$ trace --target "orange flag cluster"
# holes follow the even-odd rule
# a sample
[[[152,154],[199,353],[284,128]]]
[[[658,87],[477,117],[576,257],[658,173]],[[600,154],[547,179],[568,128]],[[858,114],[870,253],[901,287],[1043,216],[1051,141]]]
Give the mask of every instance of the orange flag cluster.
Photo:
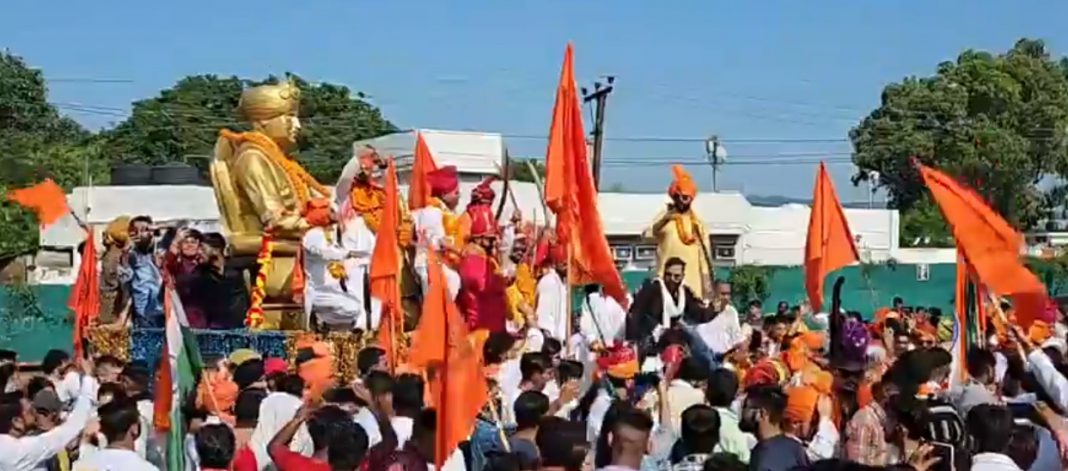
[[[837,195],[832,181],[825,165],[822,161],[819,166],[815,187],[805,248],[805,283],[809,301],[814,312],[819,312],[822,306],[824,282],[827,275],[834,271],[849,265],[859,260],[853,237],[847,223],[843,209]]]
[[[380,300],[382,304],[382,314],[378,332],[379,346],[385,350],[391,368],[395,368],[398,363],[399,332],[403,327],[403,316],[399,288],[401,257],[398,235],[400,220],[399,190],[394,160],[390,157],[384,181],[385,198],[381,220],[371,261],[369,275],[371,296]]]
[[[1047,302],[1046,286],[1021,262],[1020,253],[1023,243],[1023,236],[986,204],[977,193],[944,173],[914,161],[925,183],[950,226],[956,242],[957,248],[980,283],[997,295],[1011,296],[1019,325],[1026,328],[1037,318]]]
[[[573,68],[573,46],[568,43],[556,95],[546,159],[545,201],[556,216],[556,229],[557,243],[566,244],[569,254],[569,284],[576,285],[596,283],[602,285],[606,293],[624,306],[628,306],[627,291],[617,270],[604,232],[597,201],[598,193],[594,185],[587,154],[586,139]]]

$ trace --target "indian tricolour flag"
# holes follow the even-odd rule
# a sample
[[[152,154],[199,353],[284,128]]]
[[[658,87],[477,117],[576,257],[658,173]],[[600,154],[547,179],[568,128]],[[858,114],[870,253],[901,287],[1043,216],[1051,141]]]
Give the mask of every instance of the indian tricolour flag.
[[[191,331],[182,305],[175,290],[168,286],[164,296],[165,327],[163,348],[157,375],[154,403],[154,427],[157,433],[158,443],[165,455],[166,469],[175,470],[185,470],[184,421],[181,415],[181,401],[196,387],[198,375],[202,365],[195,337]]]

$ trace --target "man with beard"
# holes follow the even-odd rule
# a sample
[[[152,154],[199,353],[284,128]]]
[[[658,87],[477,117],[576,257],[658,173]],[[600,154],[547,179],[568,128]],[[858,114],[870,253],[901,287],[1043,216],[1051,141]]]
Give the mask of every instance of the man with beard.
[[[666,209],[657,216],[652,225],[642,236],[657,240],[657,252],[658,272],[663,272],[669,260],[676,258],[682,260],[690,269],[683,281],[694,294],[701,298],[712,296],[711,275],[708,257],[708,233],[703,223],[693,210],[692,205],[697,193],[697,188],[690,175],[679,165],[674,165],[673,170],[675,178],[667,191],[671,200]]]
[[[505,292],[506,285],[496,258],[496,251],[498,239],[497,223],[489,206],[480,206],[469,212],[472,220],[468,246],[459,267],[461,286],[457,299],[457,304],[466,321],[468,327],[471,331],[485,329],[491,332],[502,332],[506,330],[507,305]]]
[[[128,284],[132,299],[135,325],[143,327],[163,327],[163,310],[161,300],[161,287],[162,279],[156,255],[155,231],[152,220],[149,216],[142,215],[131,219],[129,229],[130,239],[134,245],[127,255],[126,266],[120,269],[120,280]]]
[[[248,290],[245,281],[243,271],[227,264],[226,250],[227,242],[221,233],[208,233],[203,235],[201,249],[203,263],[197,268],[197,279],[193,291],[204,309],[205,320],[209,329],[232,329],[242,327],[250,302]]]
[[[627,318],[626,340],[647,346],[655,342],[661,332],[671,327],[673,323],[681,318],[691,325],[702,324],[713,319],[714,313],[707,303],[698,298],[690,287],[684,283],[687,265],[682,259],[675,257],[666,260],[661,277],[646,282],[635,296]]]
[[[787,410],[787,397],[778,386],[760,386],[748,391],[743,406],[743,410],[739,425],[742,431],[754,434],[758,439],[758,444],[752,449],[749,469],[764,471],[785,471],[806,466],[810,463],[804,445],[798,439],[785,434],[781,426]]]
[[[509,331],[517,331],[526,325],[526,319],[533,317],[536,298],[537,282],[534,277],[527,259],[529,252],[529,235],[517,227],[508,255],[511,266],[505,271],[509,272],[509,283],[506,292],[509,303]]]

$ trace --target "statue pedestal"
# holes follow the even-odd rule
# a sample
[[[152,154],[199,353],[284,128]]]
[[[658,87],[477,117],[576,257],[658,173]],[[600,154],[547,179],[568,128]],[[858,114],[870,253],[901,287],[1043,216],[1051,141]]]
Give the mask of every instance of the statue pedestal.
[[[303,306],[293,303],[263,303],[265,323],[259,330],[302,331],[309,331],[308,319],[305,313]]]

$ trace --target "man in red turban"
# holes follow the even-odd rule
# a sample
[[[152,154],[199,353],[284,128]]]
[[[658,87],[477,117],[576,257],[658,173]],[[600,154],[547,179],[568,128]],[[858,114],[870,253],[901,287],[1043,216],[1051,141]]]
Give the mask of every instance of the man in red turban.
[[[417,210],[412,213],[415,224],[416,255],[414,265],[425,292],[428,286],[427,250],[435,250],[440,252],[445,263],[444,272],[451,296],[455,299],[460,287],[460,280],[457,270],[461,260],[466,237],[459,217],[455,212],[459,199],[459,181],[456,166],[444,166],[427,174],[427,180],[430,186],[431,197],[427,206]]]
[[[458,307],[463,314],[471,331],[483,329],[493,332],[502,332],[506,330],[507,309],[506,293],[506,282],[501,272],[496,253],[499,233],[497,223],[489,206],[481,205],[470,209],[471,223],[471,230],[467,247],[459,269],[461,288],[457,300]]]

